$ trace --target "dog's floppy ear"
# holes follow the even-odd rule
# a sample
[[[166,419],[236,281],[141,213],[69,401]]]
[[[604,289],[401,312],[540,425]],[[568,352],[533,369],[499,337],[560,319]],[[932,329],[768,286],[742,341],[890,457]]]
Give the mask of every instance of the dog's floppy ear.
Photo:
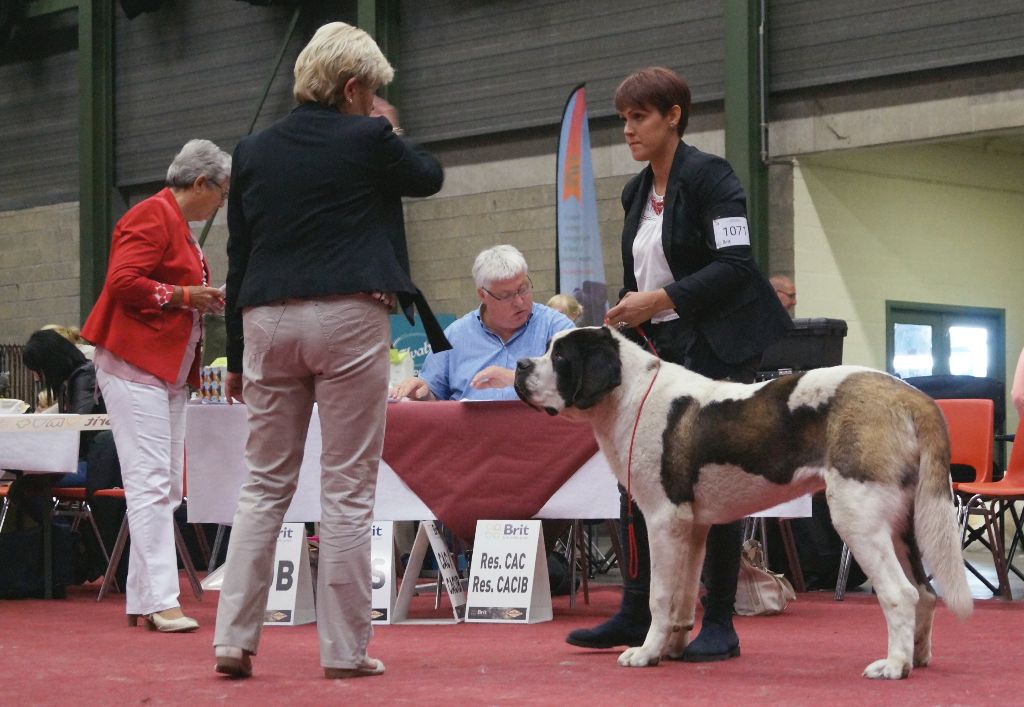
[[[556,342],[554,366],[556,370],[559,392],[567,405],[586,410],[596,404],[611,390],[621,384],[621,366],[618,343],[607,328],[595,328],[573,332]]]

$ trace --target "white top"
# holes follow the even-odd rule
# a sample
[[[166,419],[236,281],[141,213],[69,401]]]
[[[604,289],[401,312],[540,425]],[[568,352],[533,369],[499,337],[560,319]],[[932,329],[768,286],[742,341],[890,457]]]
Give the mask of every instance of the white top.
[[[658,290],[673,282],[674,278],[668,263],[662,244],[663,212],[663,197],[659,197],[652,188],[647,198],[636,236],[632,245],[634,268],[638,291],[643,292]],[[652,324],[678,319],[679,315],[675,310],[670,308],[657,313],[651,318]]]

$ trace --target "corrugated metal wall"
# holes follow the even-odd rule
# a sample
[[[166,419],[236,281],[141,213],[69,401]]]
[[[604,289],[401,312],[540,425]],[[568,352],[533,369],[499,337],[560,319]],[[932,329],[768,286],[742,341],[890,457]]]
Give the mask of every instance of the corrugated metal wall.
[[[648,0],[626,3],[616,0],[406,0],[400,4],[399,53],[391,58],[399,71],[402,124],[418,141],[429,142],[556,124],[569,89],[586,80],[591,117],[612,115],[611,94],[620,79],[635,68],[658,63],[680,70],[690,82],[696,102],[720,99],[723,94],[724,29],[721,0]],[[177,0],[131,21],[116,11],[115,106],[116,182],[123,187],[161,181],[172,155],[187,138],[208,137],[229,151],[245,132],[292,13],[289,6],[259,7],[235,0]],[[1024,3],[1018,0],[860,0],[768,0],[769,80],[773,92],[1024,55]],[[12,58],[9,51],[0,68],[0,211],[77,199],[77,58],[72,45],[55,54],[33,50]],[[319,22],[332,17],[354,17],[354,0],[335,0],[312,8],[289,49],[257,129],[291,109],[291,66],[299,48]]]
[[[721,0],[622,2],[618,0],[526,0],[514,3],[437,0],[408,0],[402,3],[399,65],[402,85],[403,126],[423,141],[472,136],[557,123],[567,92],[580,80],[588,83],[588,107],[593,118],[612,114],[610,97],[618,81],[632,69],[657,63],[677,69],[690,81],[695,102],[720,99],[724,92],[724,20]],[[1024,4],[1019,0],[860,0],[767,0],[769,90],[775,92],[1024,55]]]
[[[0,64],[0,211],[78,200],[78,60],[74,47],[77,42],[73,29],[69,38],[66,31],[54,35],[44,32],[25,41],[46,44],[48,35],[51,46],[36,46],[16,59]]]
[[[115,40],[115,142],[116,184],[122,186],[163,180],[170,161],[183,143],[192,138],[208,138],[230,152],[248,127],[285,34],[293,9],[285,6],[258,7],[233,0],[167,3],[161,10],[129,20],[121,12],[116,13]],[[267,125],[294,107],[291,91],[294,59],[307,37],[301,28],[290,43],[256,128]]]
[[[615,86],[629,71],[656,63],[684,71],[697,101],[721,98],[724,56],[722,2],[705,0],[622,2],[618,0],[525,0],[515,3],[498,1],[409,0],[402,3],[398,66],[400,72],[402,124],[418,141],[434,141],[558,123],[568,93],[578,82],[587,81],[589,115],[595,117],[614,114],[611,99]]]
[[[1024,3],[1020,0],[900,0],[768,0],[767,27],[771,92],[779,91],[971,63],[1024,55]]]

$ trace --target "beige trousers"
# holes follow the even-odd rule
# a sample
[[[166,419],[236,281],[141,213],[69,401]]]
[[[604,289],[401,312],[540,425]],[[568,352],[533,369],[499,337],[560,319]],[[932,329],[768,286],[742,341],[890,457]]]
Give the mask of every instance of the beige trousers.
[[[313,402],[318,404],[322,433],[320,543],[316,603],[322,667],[355,668],[365,659],[371,634],[370,530],[377,473],[384,438],[388,369],[389,325],[385,306],[361,294],[305,300],[289,300],[246,309],[242,317],[245,340],[243,393],[248,409],[249,434],[245,456],[251,475],[242,488],[234,520],[218,607],[214,645],[229,645],[257,652],[272,575],[276,540],[296,487]]]

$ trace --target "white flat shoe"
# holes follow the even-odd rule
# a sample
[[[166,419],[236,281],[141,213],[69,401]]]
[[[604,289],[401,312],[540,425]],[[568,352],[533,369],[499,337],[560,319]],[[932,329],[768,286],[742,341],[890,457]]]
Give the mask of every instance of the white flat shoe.
[[[380,660],[373,658],[367,657],[359,667],[355,668],[332,668],[328,667],[324,668],[324,674],[326,679],[345,679],[359,677],[380,675],[385,672],[385,666]]]
[[[146,623],[147,629],[161,632],[174,633],[192,632],[199,628],[198,622],[193,618],[182,615],[171,618],[166,618],[161,614],[172,612],[180,614],[180,609],[174,610],[167,610],[137,617],[143,619]],[[131,623],[132,617],[129,618],[130,625],[135,625]]]

